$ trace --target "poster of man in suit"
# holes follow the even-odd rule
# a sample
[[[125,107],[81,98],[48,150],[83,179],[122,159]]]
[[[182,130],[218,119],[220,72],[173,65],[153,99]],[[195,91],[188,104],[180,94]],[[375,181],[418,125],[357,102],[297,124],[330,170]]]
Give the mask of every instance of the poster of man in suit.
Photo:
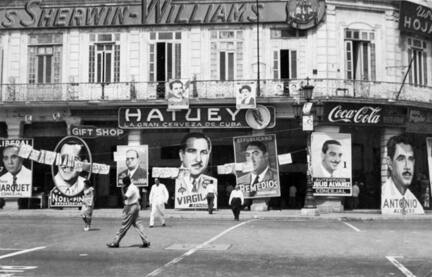
[[[250,136],[234,137],[233,139],[235,155],[235,160],[236,164],[243,164],[242,170],[236,171],[236,182],[246,199],[269,197],[276,197],[280,196],[280,186],[279,173],[277,159],[276,135],[262,135],[260,136]]]
[[[351,196],[352,192],[351,173],[351,134],[337,133],[333,133],[313,132],[311,139],[311,152],[312,174],[314,195],[333,196]]]
[[[148,187],[148,145],[126,146],[128,145],[118,145],[117,148],[117,186],[122,186],[122,179],[128,175],[131,179],[132,183],[139,187]]]
[[[178,176],[175,182],[175,208],[178,209],[207,209],[208,207],[206,196],[207,196],[207,188],[211,183],[217,190],[217,179],[206,174],[211,153],[212,145],[210,138],[204,134],[199,132],[193,132],[185,135],[180,143],[179,156],[181,163]],[[217,209],[217,193],[214,199],[214,209]]]
[[[21,143],[33,145],[33,139],[0,139],[0,152],[2,164],[0,168],[0,197],[21,197],[19,198],[31,197],[32,193],[32,161],[28,159],[24,159],[18,155]]]

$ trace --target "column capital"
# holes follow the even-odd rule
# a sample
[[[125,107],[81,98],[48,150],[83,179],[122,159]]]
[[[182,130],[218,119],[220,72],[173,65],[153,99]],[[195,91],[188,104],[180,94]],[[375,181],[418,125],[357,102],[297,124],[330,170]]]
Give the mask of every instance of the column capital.
[[[22,118],[18,118],[14,117],[12,118],[6,118],[5,123],[6,121],[7,126],[7,130],[8,138],[18,138],[22,137],[23,131],[23,123]]]

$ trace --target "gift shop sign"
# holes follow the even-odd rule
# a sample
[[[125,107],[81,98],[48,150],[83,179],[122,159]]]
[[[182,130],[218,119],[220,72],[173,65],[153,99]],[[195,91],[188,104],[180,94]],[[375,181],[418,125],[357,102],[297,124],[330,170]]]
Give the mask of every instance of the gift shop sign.
[[[382,123],[383,111],[382,106],[376,105],[369,105],[367,104],[363,105],[341,104],[335,105],[325,105],[325,121],[332,123],[348,124],[363,125],[377,125]]]
[[[118,137],[124,134],[124,130],[118,128],[102,127],[98,127],[87,125],[89,126],[77,125],[72,125],[70,128],[71,135],[84,138],[108,137]]]
[[[246,109],[237,110],[235,106],[221,106],[223,107],[208,106],[192,107],[188,110],[169,110],[165,107],[156,108],[142,107],[120,107],[118,117],[119,127],[123,129],[154,129],[177,128],[251,128],[258,129],[271,128],[275,126],[275,111],[274,107],[270,107],[257,105],[257,109]]]

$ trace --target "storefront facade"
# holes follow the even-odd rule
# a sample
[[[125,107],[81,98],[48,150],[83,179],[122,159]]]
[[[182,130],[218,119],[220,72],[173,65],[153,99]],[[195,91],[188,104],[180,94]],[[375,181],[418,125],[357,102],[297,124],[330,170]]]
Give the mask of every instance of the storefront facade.
[[[111,166],[108,174],[93,174],[91,178],[97,188],[96,207],[120,207],[119,190],[117,186],[117,163],[113,154],[119,145],[148,145],[148,181],[152,184],[151,168],[156,167],[179,167],[179,149],[181,137],[190,132],[202,132],[211,138],[213,147],[207,173],[218,180],[218,207],[227,207],[227,187],[236,183],[234,174],[218,174],[217,166],[234,162],[233,137],[273,134],[277,137],[277,154],[291,153],[292,163],[279,165],[280,195],[267,201],[271,209],[302,208],[306,186],[306,135],[301,126],[302,88],[309,77],[314,90],[315,131],[351,134],[352,166],[351,179],[365,182],[364,198],[359,208],[378,209],[380,201],[380,186],[387,174],[383,161],[385,154],[385,139],[392,134],[409,132],[416,142],[416,153],[424,151],[428,129],[414,126],[426,125],[432,97],[428,85],[432,80],[428,69],[431,45],[425,34],[416,34],[414,30],[403,30],[399,25],[399,2],[375,1],[362,5],[346,1],[278,1],[258,3],[175,3],[171,1],[95,1],[91,5],[85,1],[63,2],[30,0],[15,2],[15,6],[2,7],[0,12],[1,36],[1,90],[0,135],[4,138],[32,138],[36,149],[54,150],[60,140],[68,135],[82,138],[92,151],[93,161]],[[247,121],[246,110],[236,110],[236,95],[239,85],[252,83],[256,87],[260,78],[257,103],[270,111],[270,122],[262,126]],[[189,85],[189,109],[176,112],[169,111],[167,102],[168,82],[178,79]],[[33,193],[48,195],[54,186],[51,167],[33,162]],[[357,122],[352,118],[342,121],[332,119],[332,109],[363,110],[372,118]],[[348,208],[343,197],[317,197],[318,206],[325,210],[338,211]],[[409,59],[414,53],[417,58],[402,87],[401,83]],[[293,183],[297,189],[297,204],[289,206],[289,188]],[[419,154],[416,170],[427,173],[427,158]],[[424,122],[413,122],[414,107],[426,114]],[[173,196],[175,181],[167,177],[164,181]],[[175,207],[172,198],[168,206]]]

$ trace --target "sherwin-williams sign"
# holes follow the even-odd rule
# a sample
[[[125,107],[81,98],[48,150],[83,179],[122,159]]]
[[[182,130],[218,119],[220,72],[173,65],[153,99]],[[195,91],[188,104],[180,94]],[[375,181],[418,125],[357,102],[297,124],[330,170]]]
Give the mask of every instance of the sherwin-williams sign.
[[[425,36],[432,37],[432,9],[424,6],[405,1],[400,3],[400,13],[399,26],[400,30],[405,31],[411,32]]]
[[[235,106],[206,106],[192,107],[188,110],[169,110],[165,107],[156,108],[146,107],[121,107],[119,110],[119,116],[118,120],[120,128],[127,129],[155,129],[178,128],[251,128],[256,129],[273,128],[275,125],[275,111],[274,107],[268,107],[257,104],[257,109],[241,110],[237,110]]]
[[[324,0],[309,0],[299,1],[295,0],[285,1],[267,1],[259,3],[248,1],[227,2],[212,1],[184,1],[162,0],[142,0],[128,1],[128,4],[109,3],[101,5],[94,4],[84,0],[73,1],[73,5],[62,5],[61,1],[33,0],[16,0],[12,4],[0,3],[0,29],[37,28],[63,28],[121,26],[156,25],[180,25],[225,24],[252,24],[258,21],[263,24],[268,23],[284,23],[298,29],[308,29],[316,26],[324,17],[326,8]]]

